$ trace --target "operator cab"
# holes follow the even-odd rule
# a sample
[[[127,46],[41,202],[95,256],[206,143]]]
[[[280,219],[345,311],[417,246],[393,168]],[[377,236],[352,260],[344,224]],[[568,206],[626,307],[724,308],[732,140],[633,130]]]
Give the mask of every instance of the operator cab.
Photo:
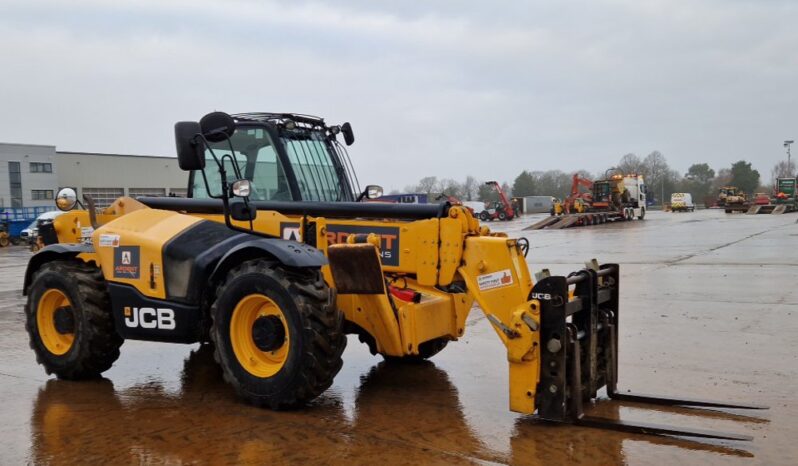
[[[236,170],[250,183],[249,201],[301,201],[350,202],[359,200],[361,191],[346,149],[337,139],[337,134],[342,134],[345,144],[350,145],[355,141],[351,126],[348,122],[340,126],[328,126],[321,117],[283,113],[248,113],[232,115],[236,128],[230,137],[217,142],[210,142],[204,150],[204,158],[210,162],[204,170],[192,170],[190,174],[188,196],[192,198],[205,199],[221,196],[221,176],[219,168],[213,163],[214,155],[224,163],[229,185],[236,181]],[[377,193],[369,192],[367,198]]]

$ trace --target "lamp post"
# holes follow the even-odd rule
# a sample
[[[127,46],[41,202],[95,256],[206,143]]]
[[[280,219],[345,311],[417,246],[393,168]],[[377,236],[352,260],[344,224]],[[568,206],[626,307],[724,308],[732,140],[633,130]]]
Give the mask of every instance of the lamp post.
[[[785,140],[784,143],[784,147],[786,148],[787,154],[787,162],[788,162],[787,166],[788,176],[792,177],[791,157],[790,147],[794,142],[794,140]]]

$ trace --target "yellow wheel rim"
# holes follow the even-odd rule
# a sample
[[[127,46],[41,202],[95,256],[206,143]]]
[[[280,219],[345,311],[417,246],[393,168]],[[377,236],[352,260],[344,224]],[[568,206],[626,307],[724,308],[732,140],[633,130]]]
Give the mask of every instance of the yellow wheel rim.
[[[38,332],[42,342],[47,350],[51,353],[59,356],[65,354],[71,349],[74,339],[74,333],[62,333],[57,330],[55,316],[58,309],[71,306],[70,302],[66,295],[60,290],[56,289],[48,289],[42,296],[39,301],[37,309],[37,320]]]
[[[238,361],[245,370],[256,377],[264,378],[273,376],[283,367],[287,359],[289,349],[290,337],[283,312],[273,300],[263,294],[251,294],[240,300],[233,311],[230,323],[230,339],[234,353]],[[268,327],[268,331],[264,331],[264,326]]]

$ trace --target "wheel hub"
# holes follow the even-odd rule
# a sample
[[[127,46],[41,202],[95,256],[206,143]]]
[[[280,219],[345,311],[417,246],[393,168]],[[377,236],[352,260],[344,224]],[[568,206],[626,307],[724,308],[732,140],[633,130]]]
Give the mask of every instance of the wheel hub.
[[[56,309],[53,315],[55,330],[62,335],[69,334],[73,334],[75,330],[74,314],[72,308],[69,306],[64,306]]]
[[[285,342],[286,336],[285,328],[281,319],[275,315],[259,316],[252,325],[252,338],[255,345],[259,350],[266,352],[273,351],[283,346]]]

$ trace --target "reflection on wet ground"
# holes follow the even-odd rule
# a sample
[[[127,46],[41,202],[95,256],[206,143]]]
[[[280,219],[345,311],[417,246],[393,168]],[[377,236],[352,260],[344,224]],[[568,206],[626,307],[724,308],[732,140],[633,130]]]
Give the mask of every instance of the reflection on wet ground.
[[[755,402],[773,406],[773,410],[751,418],[742,412],[660,407],[648,410],[632,403],[601,402],[590,409],[595,416],[752,434],[755,442],[701,442],[636,435],[545,423],[507,412],[506,364],[502,346],[477,311],[471,316],[466,337],[425,364],[399,365],[382,362],[351,338],[344,357],[345,365],[334,386],[307,409],[276,413],[241,404],[222,380],[210,346],[126,342],[119,362],[100,381],[72,382],[47,379],[30,352],[23,329],[20,294],[0,291],[0,376],[0,464],[40,463],[45,464],[193,463],[214,464],[460,464],[467,463],[490,464],[794,464],[798,446],[794,445],[798,408],[793,399],[797,373],[794,311],[798,296],[793,286],[795,266],[780,263],[780,258],[733,266],[749,256],[770,257],[768,240],[795,245],[798,228],[783,222],[771,224],[772,231],[737,243],[733,261],[710,248],[754,234],[767,223],[727,223],[724,235],[709,246],[699,234],[693,249],[699,259],[683,259],[680,266],[666,264],[686,254],[679,245],[670,257],[661,250],[641,250],[634,259],[643,265],[626,267],[623,277],[621,386],[646,392]],[[579,265],[571,256],[608,258],[624,255],[629,233],[615,229],[531,236],[534,245],[572,243],[565,260],[546,262],[557,252],[543,248],[530,262],[571,269]],[[26,255],[12,251],[0,256],[0,273],[18,281]],[[647,235],[666,235],[655,226],[672,233],[686,227],[656,214],[643,231]],[[742,280],[753,287],[746,297],[730,297]],[[598,236],[607,244],[595,253]],[[711,222],[693,222],[691,228]]]
[[[32,414],[32,460],[37,463],[70,464],[85,462],[184,462],[273,464],[288,463],[405,463],[510,462],[518,464],[544,462],[622,463],[625,434],[581,429],[539,422],[526,416],[516,419],[509,457],[490,448],[481,441],[465,421],[457,392],[446,373],[430,362],[408,365],[377,363],[361,379],[351,420],[335,396],[324,396],[309,410],[277,413],[266,412],[238,404],[221,378],[209,344],[190,352],[181,375],[179,392],[170,393],[157,383],[137,385],[116,392],[110,379],[79,383],[49,379],[39,391]],[[692,450],[751,458],[750,452],[724,446],[645,436],[642,440],[655,445],[673,445]],[[609,403],[598,411],[602,417],[618,418],[618,406]]]

